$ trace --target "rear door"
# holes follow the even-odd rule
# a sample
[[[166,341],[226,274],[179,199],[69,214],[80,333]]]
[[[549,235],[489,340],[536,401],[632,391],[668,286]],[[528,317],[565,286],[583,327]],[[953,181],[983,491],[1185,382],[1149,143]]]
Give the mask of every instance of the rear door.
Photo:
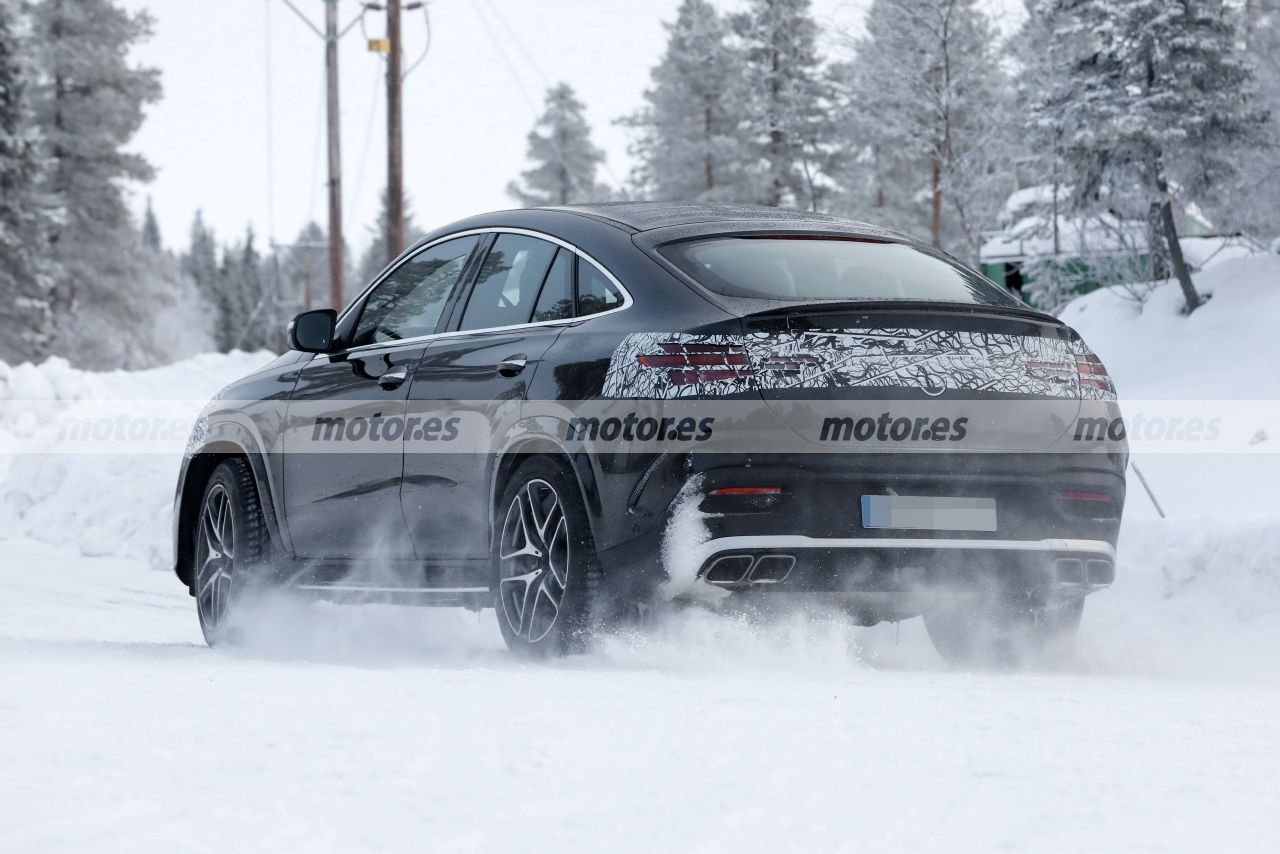
[[[416,253],[386,275],[356,310],[360,313],[350,340],[342,351],[315,357],[302,370],[287,412],[283,468],[286,516],[297,556],[311,558],[410,558],[415,554],[399,501],[403,460],[401,437],[411,377],[443,319],[445,308],[480,240],[474,235],[445,241]]]
[[[403,503],[411,537],[421,558],[482,558],[488,551],[488,503],[492,454],[518,418],[530,381],[544,354],[574,316],[573,306],[575,253],[569,248],[529,234],[499,233],[492,240],[467,295],[458,301],[450,331],[433,344],[415,371],[408,407],[422,419],[438,418],[448,438],[423,441],[406,440]]]

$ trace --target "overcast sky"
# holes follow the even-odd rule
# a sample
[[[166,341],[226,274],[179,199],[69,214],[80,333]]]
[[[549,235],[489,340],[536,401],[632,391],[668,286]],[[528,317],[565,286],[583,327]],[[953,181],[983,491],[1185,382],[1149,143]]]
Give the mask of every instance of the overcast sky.
[[[198,207],[222,238],[238,236],[251,224],[260,238],[289,242],[309,219],[326,224],[322,41],[280,0],[122,0],[129,8],[149,9],[155,19],[155,35],[135,52],[139,61],[162,69],[164,98],[151,108],[133,147],[158,167],[157,180],[136,190],[137,209],[151,196],[167,244],[183,248],[192,216]],[[638,108],[650,69],[665,48],[662,21],[671,19],[680,0],[432,0],[429,6],[432,40],[424,61],[407,79],[405,94],[406,188],[419,225],[435,226],[473,213],[514,206],[503,189],[525,166],[525,141],[547,84],[567,80],[585,103],[597,143],[607,151],[609,168],[601,180],[624,181],[629,168],[626,133],[612,121]],[[340,50],[344,216],[347,241],[358,252],[366,246],[385,178],[385,90],[382,58],[369,52],[359,25],[343,39]],[[868,0],[814,0],[815,16],[833,31],[857,28]],[[426,27],[422,11],[405,13],[406,63],[415,60],[424,48]],[[385,15],[370,11],[364,21],[368,37],[383,37]],[[323,20],[323,0],[293,0],[319,26]],[[340,21],[352,21],[362,5],[358,0],[339,0]],[[990,0],[994,9],[1020,9],[1020,0]],[[721,9],[737,9],[741,0],[717,0]]]

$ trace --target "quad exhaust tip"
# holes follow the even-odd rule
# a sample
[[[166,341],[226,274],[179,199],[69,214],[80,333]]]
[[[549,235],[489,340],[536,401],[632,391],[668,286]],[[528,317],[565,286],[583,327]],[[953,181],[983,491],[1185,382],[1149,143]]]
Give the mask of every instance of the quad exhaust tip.
[[[734,586],[746,584],[776,584],[786,579],[794,568],[796,559],[792,554],[765,554],[756,556],[748,555],[730,555],[718,557],[711,562],[703,574],[704,581],[720,586]]]
[[[1115,572],[1113,563],[1109,560],[1094,558],[1089,559],[1071,558],[1058,558],[1054,564],[1054,580],[1061,585],[1099,587],[1108,586],[1114,582]]]

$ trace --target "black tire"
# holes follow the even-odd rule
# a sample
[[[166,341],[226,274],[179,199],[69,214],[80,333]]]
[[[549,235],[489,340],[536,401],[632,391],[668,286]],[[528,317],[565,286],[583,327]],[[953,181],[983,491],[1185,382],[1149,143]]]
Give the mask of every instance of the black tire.
[[[589,522],[576,480],[561,462],[545,457],[532,457],[521,464],[506,485],[497,508],[491,547],[497,617],[504,640],[513,652],[541,656],[561,655],[581,651],[588,645],[595,628],[600,582],[599,564]]]
[[[1006,596],[979,599],[932,608],[924,614],[926,628],[936,650],[950,664],[965,667],[1004,668],[1056,665],[1069,657],[1082,616],[1084,599],[1077,597],[1046,603],[1034,604],[1021,597]]]
[[[243,601],[245,592],[265,579],[270,543],[255,482],[248,462],[242,458],[230,458],[220,463],[210,476],[193,523],[192,578],[200,627],[209,646],[237,641],[236,622],[237,604]]]

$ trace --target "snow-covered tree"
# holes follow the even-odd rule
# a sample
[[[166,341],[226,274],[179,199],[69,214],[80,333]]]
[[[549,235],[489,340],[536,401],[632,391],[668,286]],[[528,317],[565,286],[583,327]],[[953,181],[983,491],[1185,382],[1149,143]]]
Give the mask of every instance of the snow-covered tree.
[[[234,349],[247,350],[279,346],[285,322],[274,286],[274,277],[269,275],[255,246],[255,234],[250,226],[242,241],[225,249],[214,285],[212,301],[218,318],[215,328],[215,339],[220,350],[226,352]]]
[[[183,261],[175,257],[160,245],[159,230],[149,201],[143,226],[138,236],[141,260],[140,279],[135,286],[148,300],[147,327],[155,334],[137,335],[138,348],[134,364],[164,364],[215,349],[212,333],[214,316],[210,306]],[[145,225],[149,220],[151,229]]]
[[[153,252],[163,252],[163,244],[157,219],[153,209],[151,199],[148,195],[141,232],[141,239],[144,247]]]
[[[1214,222],[1225,230],[1245,230],[1269,241],[1280,236],[1280,0],[1244,0],[1241,11],[1242,40],[1255,75],[1260,106],[1269,113],[1265,129],[1265,143],[1243,152],[1234,186],[1218,199],[1206,200]]]
[[[361,288],[371,282],[387,265],[388,256],[386,238],[388,231],[389,212],[388,208],[389,196],[384,189],[381,198],[381,205],[377,221],[368,228],[371,243],[361,257],[356,274],[358,280],[354,284],[355,288]],[[421,236],[422,232],[414,219],[409,198],[407,193],[404,200],[404,231],[407,246]]]
[[[1057,31],[1077,48],[1069,64],[1070,82],[1066,104],[1073,118],[1064,138],[1064,160],[1073,174],[1074,203],[1079,211],[1118,207],[1124,199],[1144,209],[1163,235],[1168,259],[1185,297],[1187,312],[1201,304],[1181,254],[1173,202],[1175,191],[1187,199],[1205,199],[1229,185],[1241,152],[1260,145],[1265,116],[1256,106],[1251,68],[1240,50],[1230,0],[1101,0],[1068,5]]]
[[[144,329],[154,307],[138,284],[144,280],[137,237],[124,197],[122,182],[151,179],[151,167],[141,156],[124,150],[142,123],[145,105],[160,98],[158,71],[133,66],[128,59],[131,48],[150,33],[151,18],[144,13],[129,13],[110,0],[39,0],[30,6],[37,78],[31,89],[47,167],[44,187],[58,209],[58,225],[52,234],[50,255],[55,273],[53,304],[56,350],[76,361],[97,366],[139,364],[141,348],[123,330]]]
[[[855,41],[856,57],[840,69],[844,122],[841,135],[852,142],[857,155],[843,170],[843,182],[849,189],[840,206],[855,213],[870,207],[891,224],[909,231],[929,234],[934,244],[976,256],[980,232],[994,222],[1002,200],[1015,186],[1011,176],[1010,83],[999,67],[995,30],[975,0],[873,0],[865,19],[865,33]]]
[[[752,155],[738,131],[744,89],[741,77],[742,54],[728,43],[728,25],[708,0],[683,0],[674,22],[665,25],[668,35],[666,52],[651,73],[652,87],[645,92],[645,107],[621,122],[638,132],[630,153],[639,161],[633,178],[641,196],[662,200],[749,201],[752,194],[744,176]]]
[[[560,83],[547,91],[544,111],[528,136],[527,155],[533,166],[521,173],[521,181],[509,183],[507,190],[511,196],[527,207],[568,204],[603,200],[610,196],[609,190],[596,182],[596,172],[605,159],[604,152],[591,143],[590,130],[584,115],[585,107],[568,84]]]
[[[182,269],[193,279],[200,290],[209,297],[214,291],[214,283],[218,274],[218,246],[214,233],[204,222],[202,211],[196,210],[189,236],[188,252],[181,259]]]
[[[38,360],[48,354],[51,341],[50,270],[44,259],[52,223],[39,189],[42,165],[38,148],[38,138],[27,97],[27,72],[22,59],[17,7],[12,0],[0,0],[0,330],[0,361]]]
[[[832,92],[816,47],[817,26],[812,17],[809,0],[752,0],[746,12],[734,16],[733,23],[744,56],[742,80],[746,92],[740,131],[754,148],[758,161],[757,201],[774,206],[785,205],[819,210],[829,189],[826,175],[830,171],[835,137]]]

